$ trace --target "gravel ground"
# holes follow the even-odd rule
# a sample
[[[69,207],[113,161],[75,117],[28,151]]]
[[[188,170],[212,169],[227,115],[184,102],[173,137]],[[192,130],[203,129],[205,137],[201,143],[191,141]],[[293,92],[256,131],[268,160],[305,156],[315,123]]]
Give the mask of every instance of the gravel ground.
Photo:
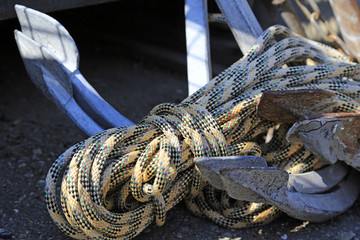
[[[183,1],[175,1],[171,4],[164,0],[158,0],[150,2],[144,1],[124,1],[92,7],[51,14],[65,25],[76,41],[80,50],[81,58],[80,70],[88,80],[115,108],[135,122],[139,121],[152,107],[162,102],[180,102],[187,94],[183,22],[182,10]],[[82,132],[34,87],[25,71],[14,42],[12,30],[19,27],[15,20],[0,22],[1,33],[0,82],[0,239],[69,239],[58,230],[47,213],[43,194],[44,181],[47,171],[58,155],[77,142],[86,137]],[[308,223],[283,216],[269,225],[239,230],[231,230],[220,227],[207,220],[194,217],[182,203],[168,213],[167,220],[163,227],[152,226],[139,235],[136,239],[270,239],[337,239],[341,240],[360,239],[360,200],[343,215],[324,223]],[[213,31],[218,35],[212,42],[219,43],[213,51],[214,67],[215,73],[238,58],[238,53],[229,33],[219,27]],[[144,45],[164,50],[161,56],[157,56]]]

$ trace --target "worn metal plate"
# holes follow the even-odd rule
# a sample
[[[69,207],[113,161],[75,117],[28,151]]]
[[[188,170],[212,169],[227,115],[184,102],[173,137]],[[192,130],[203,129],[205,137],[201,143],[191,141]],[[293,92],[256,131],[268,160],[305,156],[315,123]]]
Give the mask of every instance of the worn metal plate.
[[[295,143],[303,143],[307,149],[311,151],[320,158],[321,161],[332,164],[339,160],[345,161],[349,165],[354,167],[360,171],[360,145],[359,141],[360,137],[360,113],[328,113],[326,114],[304,116],[303,120],[296,123],[288,130],[287,137],[288,141]]]
[[[257,115],[265,119],[279,123],[293,123],[297,121],[302,117],[308,115],[329,112],[336,107],[338,100],[334,92],[325,90],[315,89],[303,89],[299,90],[271,91],[265,91],[262,96],[258,105],[257,111]]]

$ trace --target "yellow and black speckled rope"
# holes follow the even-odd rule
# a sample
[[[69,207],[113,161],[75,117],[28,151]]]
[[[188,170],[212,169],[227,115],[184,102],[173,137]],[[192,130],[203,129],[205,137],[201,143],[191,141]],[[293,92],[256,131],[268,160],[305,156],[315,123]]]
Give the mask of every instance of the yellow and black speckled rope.
[[[179,104],[162,104],[157,106],[136,126],[109,129],[73,146],[60,156],[49,170],[46,181],[46,201],[49,213],[59,228],[70,237],[81,239],[130,239],[136,236],[154,221],[160,226],[165,222],[166,212],[184,199],[190,210],[197,215],[208,218],[220,225],[232,228],[240,228],[268,222],[274,219],[279,212],[274,206],[233,200],[224,192],[217,191],[208,184],[193,163],[194,157],[209,156],[252,155],[264,157],[270,166],[279,166],[291,173],[305,172],[320,167],[319,160],[301,145],[292,145],[286,142],[285,135],[289,127],[285,123],[276,130],[271,141],[265,144],[260,138],[271,128],[278,124],[259,118],[256,114],[256,106],[264,90],[315,89],[327,89],[335,92],[340,100],[336,112],[360,112],[360,83],[357,79],[360,72],[360,66],[349,61],[337,51],[326,46],[298,36],[283,26],[273,26],[264,32],[247,55],[220,74],[205,86]],[[305,65],[305,59],[312,59],[318,65],[310,66]],[[55,192],[60,178],[62,176],[60,193]]]

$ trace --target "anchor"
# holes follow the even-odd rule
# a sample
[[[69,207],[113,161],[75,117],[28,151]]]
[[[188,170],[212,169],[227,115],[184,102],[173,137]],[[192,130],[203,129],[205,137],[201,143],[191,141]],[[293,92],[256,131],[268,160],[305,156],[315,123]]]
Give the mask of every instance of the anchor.
[[[299,219],[318,222],[327,220],[346,211],[355,201],[360,191],[359,178],[360,158],[359,144],[360,132],[360,114],[355,113],[333,112],[336,108],[339,100],[332,90],[300,90],[272,91],[264,91],[257,107],[257,115],[266,120],[278,123],[293,124],[287,134],[287,141],[302,144],[310,151],[320,159],[323,167],[317,170],[304,173],[292,174],[279,167],[270,167],[263,157],[250,156],[202,157],[194,160],[201,173],[212,186],[218,189],[226,191],[232,198],[245,201],[260,202],[276,206],[288,215]],[[75,42],[67,31],[59,22],[45,14],[16,4],[16,11],[21,27],[21,31],[15,31],[15,36],[18,47],[26,68],[32,80],[43,92],[50,99],[77,124],[80,129],[90,136],[109,128],[135,125],[129,120],[123,116],[107,103],[85,79],[79,70],[79,54]]]
[[[268,120],[280,123],[294,123],[287,133],[287,139],[293,143],[303,143],[305,147],[318,156],[325,166],[319,170],[296,174],[290,174],[279,167],[268,167],[265,159],[261,157],[249,156],[222,157],[212,158],[198,158],[194,161],[206,179],[217,189],[224,190],[235,199],[256,202],[263,202],[274,205],[290,216],[301,220],[319,222],[325,221],[344,212],[354,204],[360,192],[360,174],[354,169],[360,170],[360,148],[358,140],[360,139],[360,113],[325,113],[333,110],[337,105],[338,99],[332,91],[309,89],[311,90],[265,91],[258,105],[258,115]]]

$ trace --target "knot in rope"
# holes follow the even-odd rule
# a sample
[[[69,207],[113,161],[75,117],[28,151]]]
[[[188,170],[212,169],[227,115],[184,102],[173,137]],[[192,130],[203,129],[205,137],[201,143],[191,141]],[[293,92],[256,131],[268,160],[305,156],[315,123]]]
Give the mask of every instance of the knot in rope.
[[[335,92],[339,100],[337,107],[331,111],[348,112],[360,112],[360,66],[347,60],[341,53],[329,47],[301,37],[282,26],[272,26],[261,35],[248,54],[221,73],[206,85],[178,104],[161,104],[155,107],[138,125],[105,130],[71,147],[56,160],[48,172],[45,191],[48,210],[58,227],[68,235],[75,238],[112,239],[128,239],[136,236],[154,221],[160,226],[164,223],[167,212],[184,198],[189,209],[196,215],[208,218],[220,225],[233,228],[240,228],[268,222],[276,218],[280,212],[276,207],[231,199],[226,193],[215,189],[207,183],[193,162],[194,157],[211,156],[252,155],[264,157],[269,166],[281,167],[290,173],[298,173],[320,168],[319,159],[300,144],[289,144],[284,137],[291,126],[277,123],[261,119],[255,112],[263,91],[271,90],[324,89]],[[265,142],[264,137],[270,129],[274,130],[273,136],[270,142]],[[309,58],[316,65],[305,65]],[[60,193],[56,191],[58,184],[62,186]],[[57,181],[61,175],[63,180]]]
[[[151,141],[137,160],[130,183],[130,189],[133,197],[138,201],[145,202],[153,200],[156,211],[156,221],[158,225],[164,224],[166,213],[166,204],[163,194],[175,180],[178,173],[183,168],[181,158],[183,154],[180,152],[185,151],[188,159],[205,156],[225,156],[229,153],[226,144],[226,140],[217,123],[210,113],[202,106],[198,104],[175,104],[167,103],[156,106],[140,123],[141,124],[153,126],[163,134],[156,137]],[[200,174],[196,168],[194,175],[198,176],[193,179],[190,192],[193,197],[197,195],[201,185]],[[153,177],[153,181],[149,182]]]

